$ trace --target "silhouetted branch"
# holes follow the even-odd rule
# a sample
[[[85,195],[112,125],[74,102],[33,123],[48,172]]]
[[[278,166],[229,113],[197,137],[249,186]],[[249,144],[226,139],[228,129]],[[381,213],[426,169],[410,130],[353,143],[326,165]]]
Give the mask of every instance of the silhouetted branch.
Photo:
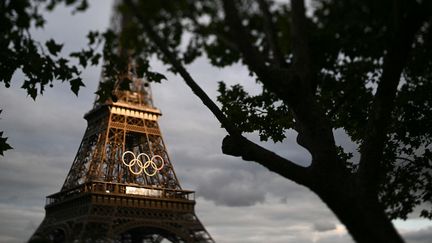
[[[239,15],[238,10],[236,5],[236,1],[228,0],[223,0],[223,7],[225,14],[225,21],[229,27],[230,34],[233,38],[233,40],[236,44],[246,63],[250,69],[256,73],[260,80],[264,82],[271,77],[270,69],[266,67],[265,62],[266,58],[253,44],[252,38],[249,32],[243,27],[241,19]],[[271,80],[274,82],[278,82],[280,80]]]
[[[309,41],[307,30],[304,2],[303,0],[291,0],[292,16],[291,31],[294,66],[295,71],[302,76],[302,82],[306,83],[307,86],[312,87],[312,79],[311,81],[312,73],[312,67],[310,54]]]
[[[329,167],[328,171],[332,171],[336,162],[338,168],[344,168],[343,164],[337,162],[335,143],[330,125],[314,99],[314,94],[311,88],[311,80],[312,74],[309,53],[308,40],[306,30],[306,21],[304,5],[303,1],[293,0],[292,5],[293,10],[292,21],[292,37],[294,60],[294,64],[290,69],[274,67],[265,65],[263,56],[252,43],[251,38],[249,34],[242,25],[241,21],[235,1],[229,0],[223,0],[223,6],[227,24],[230,28],[230,32],[243,56],[245,61],[249,68],[255,72],[265,87],[287,103],[292,108],[296,123],[296,129],[299,133],[297,142],[312,154],[313,164],[321,163],[321,165]]]
[[[381,79],[378,85],[371,111],[370,110],[364,141],[360,149],[361,157],[359,167],[359,173],[360,179],[366,190],[374,195],[378,189],[379,181],[382,176],[383,171],[380,165],[383,155],[388,128],[390,122],[398,85],[400,81],[401,74],[409,55],[412,46],[412,42],[417,31],[418,31],[426,17],[431,15],[431,13],[426,14],[422,11],[418,11],[413,15],[405,16],[404,9],[397,0],[393,5],[394,22],[390,29],[392,31],[389,46],[387,53],[384,58],[383,69]]]
[[[192,90],[210,110],[216,117],[230,135],[225,138],[223,142],[223,152],[229,155],[236,156],[240,156],[244,159],[250,161],[254,161],[262,165],[270,170],[296,182],[302,184],[306,184],[308,180],[307,169],[298,165],[291,161],[281,157],[274,153],[250,141],[241,135],[241,133],[236,127],[222,112],[193,79],[172,51],[170,51],[166,43],[153,29],[151,25],[140,12],[138,12],[131,1],[132,0],[125,0],[125,2],[143,26],[148,36],[164,55],[174,68],[183,78],[186,83]]]
[[[241,133],[226,117],[222,112],[217,106],[208,96],[194,80],[181,63],[174,53],[170,51],[166,43],[153,29],[151,25],[137,10],[137,9],[130,0],[126,0],[125,2],[133,13],[134,13],[136,18],[140,21],[149,37],[153,42],[160,50],[169,61],[176,71],[182,76],[184,80],[187,84],[192,90],[210,110],[216,117],[229,134],[236,135],[240,135]]]
[[[267,1],[268,0],[258,0],[258,3],[263,16],[264,24],[264,29],[270,48],[272,51],[274,63],[280,67],[282,66],[286,66],[286,63],[282,51],[281,53],[280,44],[278,40],[277,33],[275,29],[275,25],[272,20],[272,18]]]
[[[254,161],[263,166],[271,171],[295,182],[303,185],[310,186],[312,179],[313,179],[309,169],[301,166],[291,161],[281,157],[275,153],[264,148],[250,141],[243,137],[226,136],[223,141],[222,149],[224,153],[233,156],[240,157],[244,160],[249,161]]]

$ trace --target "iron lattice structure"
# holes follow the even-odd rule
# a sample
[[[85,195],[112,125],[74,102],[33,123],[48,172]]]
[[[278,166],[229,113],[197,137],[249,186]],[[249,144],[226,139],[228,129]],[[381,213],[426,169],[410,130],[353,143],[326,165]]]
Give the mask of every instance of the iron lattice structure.
[[[89,123],[70,170],[60,192],[47,197],[45,218],[30,240],[31,242],[102,242],[214,242],[197,217],[194,210],[195,203],[193,191],[182,190],[169,157],[157,122],[161,114],[159,110],[153,107],[148,83],[140,79],[134,79],[130,91],[116,91],[117,102],[108,101],[103,104],[95,103],[93,109],[84,116]]]

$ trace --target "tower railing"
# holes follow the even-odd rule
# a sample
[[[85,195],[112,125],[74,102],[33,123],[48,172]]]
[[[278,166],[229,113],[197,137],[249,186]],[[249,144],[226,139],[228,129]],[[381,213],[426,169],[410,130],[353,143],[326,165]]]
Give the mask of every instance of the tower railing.
[[[139,197],[153,198],[174,200],[179,201],[184,201],[195,202],[195,191],[170,189],[153,186],[147,186],[131,184],[114,183],[99,181],[91,181],[63,191],[50,195],[46,197],[46,207],[66,200],[71,199],[90,193],[118,196],[126,195],[130,196]]]

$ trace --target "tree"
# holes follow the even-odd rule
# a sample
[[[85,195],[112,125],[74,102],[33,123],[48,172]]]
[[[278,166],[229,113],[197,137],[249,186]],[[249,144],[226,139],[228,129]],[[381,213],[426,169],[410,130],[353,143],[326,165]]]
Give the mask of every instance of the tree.
[[[431,151],[432,115],[432,69],[432,4],[428,1],[371,1],[312,1],[310,7],[305,8],[303,0],[293,0],[289,3],[264,0],[142,1],[125,0],[117,7],[124,19],[121,34],[111,31],[89,34],[90,45],[104,41],[105,76],[109,78],[102,84],[98,94],[102,99],[110,97],[112,87],[125,84],[127,80],[119,79],[128,62],[116,53],[127,50],[127,55],[135,62],[138,73],[143,73],[152,81],[160,81],[165,76],[151,71],[148,60],[155,55],[170,67],[171,71],[180,75],[193,91],[214,114],[228,134],[222,142],[223,153],[256,162],[283,177],[306,187],[316,193],[336,215],[357,242],[404,242],[390,222],[395,218],[405,218],[417,206],[424,207],[420,215],[432,219],[432,155]],[[205,54],[213,66],[222,68],[240,62],[250,70],[251,78],[262,86],[261,95],[249,95],[239,84],[228,88],[222,81],[219,86],[221,109],[204,93],[187,70],[187,65]],[[303,167],[248,140],[243,133],[258,132],[262,140],[282,141],[287,129],[294,129],[298,134],[297,140],[312,156],[311,166]],[[342,128],[358,146],[359,159],[336,146],[333,131]],[[87,54],[75,54],[85,66],[96,53]]]
[[[119,7],[124,16],[134,16],[124,28],[122,46],[141,47],[130,54],[136,60],[141,60],[143,71],[148,71],[147,58],[153,54],[172,67],[172,71],[179,74],[214,114],[229,134],[223,141],[222,150],[226,154],[257,162],[272,171],[309,188],[321,198],[345,225],[357,242],[403,242],[390,222],[390,218],[405,217],[418,204],[431,201],[431,185],[430,118],[430,69],[431,21],[431,3],[400,1],[368,1],[360,3],[356,1],[330,1],[316,2],[308,18],[303,0],[293,0],[290,5],[261,0],[255,1],[187,1],[144,3],[129,0]],[[221,82],[219,100],[222,104],[222,111],[202,92],[185,67],[204,52],[214,66],[224,67],[240,61],[248,67],[252,77],[264,87],[261,95],[251,96],[239,85],[229,88]],[[282,141],[286,128],[298,131],[298,143],[312,154],[312,163],[306,169],[246,139],[241,133],[258,131],[263,140]],[[342,127],[359,146],[360,160],[354,163],[351,156],[335,145],[333,131]],[[430,211],[424,210],[421,215],[430,217]]]
[[[87,1],[83,0],[79,1],[58,1],[54,0],[50,1],[42,0],[35,1],[19,0],[5,0],[0,2],[0,79],[0,83],[3,82],[6,88],[10,87],[11,81],[13,76],[17,71],[21,71],[25,75],[25,79],[22,84],[21,88],[25,89],[27,93],[32,99],[36,99],[38,94],[42,95],[47,86],[53,87],[55,81],[69,82],[71,91],[78,95],[79,90],[84,84],[79,76],[80,74],[79,65],[71,64],[70,60],[60,55],[62,50],[63,46],[52,39],[48,40],[44,43],[37,41],[32,38],[31,31],[33,29],[43,28],[45,24],[45,19],[43,15],[43,9],[51,11],[59,4],[63,2],[67,5],[73,7],[73,11],[77,12],[85,10],[88,6]],[[85,68],[88,62],[94,65],[98,64],[101,54],[94,52],[97,47],[97,43],[89,43],[89,49],[76,52],[70,54],[70,57],[78,59],[81,67]],[[5,151],[12,148],[6,141],[8,137],[3,137],[3,132],[0,130],[0,156]]]

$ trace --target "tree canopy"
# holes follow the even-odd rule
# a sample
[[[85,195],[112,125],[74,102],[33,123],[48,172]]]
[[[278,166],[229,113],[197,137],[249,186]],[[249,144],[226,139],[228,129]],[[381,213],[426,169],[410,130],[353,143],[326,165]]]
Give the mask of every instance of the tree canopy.
[[[118,21],[113,29],[103,33],[89,32],[89,49],[70,54],[72,58],[78,58],[81,67],[96,63],[103,54],[105,82],[101,83],[98,94],[101,100],[112,97],[111,89],[118,86],[127,87],[128,81],[123,74],[131,59],[134,63],[138,74],[143,74],[151,81],[161,82],[165,75],[150,70],[149,59],[155,56],[170,67],[171,71],[181,76],[194,92],[213,113],[228,133],[222,144],[222,150],[226,154],[257,162],[277,174],[309,188],[323,200],[347,228],[357,242],[403,242],[391,224],[390,219],[399,218],[405,219],[417,207],[421,207],[421,217],[432,218],[432,57],[432,3],[428,1],[407,1],[401,0],[367,1],[312,1],[306,8],[303,0],[281,1],[262,0],[178,1],[141,1],[125,0],[118,3]],[[27,77],[22,86],[33,99],[55,80],[68,81],[76,94],[82,84],[77,67],[69,64],[67,59],[56,56],[63,46],[51,40],[40,46],[32,40],[28,30],[31,26],[42,27],[44,22],[39,10],[42,3],[50,9],[62,1],[73,6],[75,10],[84,10],[87,5],[86,1],[59,0],[50,2],[8,1],[2,2],[2,26],[0,80],[7,88],[14,72],[20,68]],[[240,63],[249,68],[251,81],[262,85],[261,94],[251,95],[240,85],[228,87],[223,81],[219,83],[219,108],[200,88],[187,69],[187,65],[202,57],[208,59],[211,65],[221,68]],[[303,167],[248,140],[241,134],[257,132],[262,140],[283,141],[288,129],[296,130],[298,143],[310,152],[312,159],[310,167]],[[358,147],[359,159],[335,144],[334,129],[343,129]],[[103,53],[98,53],[94,47],[104,42]],[[28,62],[30,56],[34,62]]]
[[[43,15],[44,11],[52,11],[59,3],[63,2],[67,5],[73,7],[73,12],[84,11],[88,6],[87,1],[52,1],[40,0],[36,1],[18,0],[5,0],[0,3],[0,81],[6,88],[10,87],[12,77],[18,72],[22,72],[25,76],[21,88],[26,90],[28,95],[33,99],[44,92],[47,86],[53,87],[55,81],[68,82],[72,91],[77,95],[80,87],[85,86],[80,76],[80,72],[79,65],[74,65],[68,57],[64,57],[60,55],[63,45],[52,39],[47,40],[44,44],[32,38],[31,30],[44,28],[46,21]],[[81,61],[83,57],[87,57],[86,61],[97,64],[101,55],[93,51],[96,46],[89,45],[89,49],[84,51],[78,51],[70,54],[70,57],[79,59],[83,69],[88,64]],[[7,150],[13,148],[6,142],[7,138],[0,132],[0,154]]]

